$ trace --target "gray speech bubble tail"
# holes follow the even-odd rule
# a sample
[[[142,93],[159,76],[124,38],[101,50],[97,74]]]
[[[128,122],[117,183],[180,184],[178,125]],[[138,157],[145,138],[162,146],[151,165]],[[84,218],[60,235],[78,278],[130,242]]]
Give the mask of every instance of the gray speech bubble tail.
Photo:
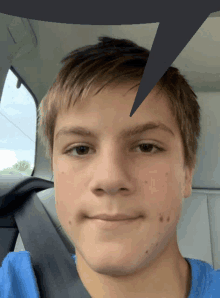
[[[209,14],[208,11],[203,13],[197,14],[193,10],[191,13],[182,11],[181,15],[177,15],[171,18],[168,18],[160,23],[150,53],[139,88],[131,111],[130,116],[131,117],[149,94],[183,49],[191,39],[207,18]],[[185,17],[185,16],[187,16],[187,21]]]

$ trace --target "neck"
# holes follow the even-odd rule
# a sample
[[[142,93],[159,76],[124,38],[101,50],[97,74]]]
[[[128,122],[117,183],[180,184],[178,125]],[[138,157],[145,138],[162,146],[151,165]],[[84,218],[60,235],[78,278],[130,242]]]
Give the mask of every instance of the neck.
[[[129,298],[157,298],[161,297],[166,298],[187,298],[190,292],[191,284],[191,268],[189,263],[182,257],[176,262],[172,259],[164,259],[163,263],[158,263],[152,266],[138,270],[132,274],[124,276],[112,276],[100,274],[91,269],[80,255],[77,252],[77,271],[83,283],[92,298],[117,298],[123,296]]]

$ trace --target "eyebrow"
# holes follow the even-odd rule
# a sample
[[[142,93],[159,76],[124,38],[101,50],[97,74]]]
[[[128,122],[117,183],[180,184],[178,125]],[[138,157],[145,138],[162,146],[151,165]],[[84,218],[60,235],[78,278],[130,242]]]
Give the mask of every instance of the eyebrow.
[[[127,138],[142,134],[143,133],[150,130],[162,130],[169,133],[173,136],[175,136],[172,130],[160,121],[156,122],[151,121],[151,122],[146,123],[144,124],[140,124],[134,127],[128,128],[125,129],[121,131],[118,137],[119,139],[122,138]],[[86,128],[79,126],[71,127],[73,126],[69,127],[64,127],[60,129],[56,135],[55,140],[62,136],[78,135],[80,136],[98,138],[98,135],[94,132],[91,131],[87,128]]]

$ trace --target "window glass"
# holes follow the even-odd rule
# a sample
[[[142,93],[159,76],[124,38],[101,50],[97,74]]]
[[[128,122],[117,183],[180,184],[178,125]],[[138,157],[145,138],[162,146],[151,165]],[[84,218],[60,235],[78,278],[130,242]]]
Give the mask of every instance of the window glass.
[[[34,168],[35,153],[36,131],[37,112],[34,98],[24,85],[18,83],[18,78],[10,69],[6,78],[2,95],[0,102],[0,171],[0,175],[8,175],[31,176]]]

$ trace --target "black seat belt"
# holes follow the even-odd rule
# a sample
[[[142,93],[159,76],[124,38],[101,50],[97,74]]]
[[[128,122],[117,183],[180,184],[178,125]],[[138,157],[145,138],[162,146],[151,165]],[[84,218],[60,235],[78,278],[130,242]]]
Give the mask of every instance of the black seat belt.
[[[13,212],[16,223],[26,250],[30,252],[32,264],[35,274],[41,298],[91,298],[91,297],[81,281],[77,271],[75,263],[67,249],[58,234],[51,220],[46,212],[44,207],[37,195],[35,190],[29,190],[28,196],[22,204]],[[19,187],[26,187],[22,181],[21,185],[16,185],[16,192]],[[31,181],[31,179],[25,179],[26,183]],[[2,204],[0,200],[0,209]]]

